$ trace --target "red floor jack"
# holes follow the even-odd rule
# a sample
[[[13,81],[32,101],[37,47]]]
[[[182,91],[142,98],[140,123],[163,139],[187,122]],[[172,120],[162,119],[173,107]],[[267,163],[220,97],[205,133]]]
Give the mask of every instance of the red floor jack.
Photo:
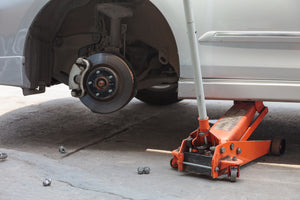
[[[270,152],[274,154],[279,155],[283,153],[285,149],[285,139],[277,138],[271,142],[270,140],[266,141],[247,141],[248,139],[269,111],[261,101],[251,102],[235,101],[233,106],[211,127],[210,126],[206,111],[202,77],[198,46],[196,36],[196,32],[190,0],[183,0],[185,11],[189,38],[191,50],[192,63],[194,67],[195,75],[195,83],[199,116],[199,128],[190,134],[188,138],[184,139],[180,147],[172,152],[174,156],[171,161],[171,166],[181,171],[185,171],[198,174],[205,174],[210,176],[216,178],[226,173],[231,181],[236,181],[236,178],[239,177],[241,166]]]

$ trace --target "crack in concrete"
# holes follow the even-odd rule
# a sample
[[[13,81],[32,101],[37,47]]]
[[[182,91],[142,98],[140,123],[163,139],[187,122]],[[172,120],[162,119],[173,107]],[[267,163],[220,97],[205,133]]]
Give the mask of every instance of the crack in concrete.
[[[71,187],[74,188],[83,190],[88,191],[96,192],[98,193],[107,194],[119,197],[123,199],[130,200],[134,200],[134,199],[120,195],[121,194],[117,194],[110,192],[106,192],[98,190],[89,189],[89,188],[80,187],[76,186],[69,182],[61,180],[57,180],[57,182],[60,182],[66,184]]]
[[[18,161],[23,162],[28,165],[33,167],[37,167],[38,166],[34,163],[27,160],[21,159],[13,156],[9,156],[12,158]]]
[[[95,142],[90,143],[83,146],[73,151],[62,157],[63,158],[65,158],[70,156],[78,152],[87,148],[95,145],[104,141],[112,138],[116,136],[121,134],[122,133],[127,131],[128,129],[129,131],[129,128],[125,128],[121,130],[114,133],[110,135],[95,141]]]
[[[114,138],[114,137],[119,135],[129,130],[138,125],[159,115],[159,114],[157,115],[153,115],[150,117],[146,119],[142,120],[137,123],[131,125],[120,130],[105,137],[97,140],[91,143],[85,145],[65,155],[60,158],[62,159],[68,157],[76,153],[89,147],[93,146],[110,139]]]

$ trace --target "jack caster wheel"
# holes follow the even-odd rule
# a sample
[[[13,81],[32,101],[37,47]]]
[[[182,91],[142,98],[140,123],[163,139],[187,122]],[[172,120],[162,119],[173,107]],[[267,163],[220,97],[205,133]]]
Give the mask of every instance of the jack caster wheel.
[[[285,139],[278,137],[277,137],[273,139],[271,145],[271,153],[274,155],[278,155],[276,156],[282,155],[285,151],[286,146],[286,142]]]
[[[174,159],[173,157],[170,161],[170,166],[175,169],[179,168],[178,167],[178,165],[175,161],[174,163]]]
[[[236,168],[234,168],[230,170],[229,175],[229,180],[232,182],[236,182],[236,180],[238,176],[238,169]]]

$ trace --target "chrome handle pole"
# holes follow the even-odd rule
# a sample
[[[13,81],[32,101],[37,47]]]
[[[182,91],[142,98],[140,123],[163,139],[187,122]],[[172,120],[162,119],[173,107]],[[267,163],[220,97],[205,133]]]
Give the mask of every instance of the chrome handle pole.
[[[193,11],[192,9],[192,5],[190,0],[183,0],[185,14],[189,41],[191,54],[193,69],[194,67],[195,81],[195,85],[197,101],[199,117],[200,120],[205,120],[208,118],[207,115],[205,100],[204,90],[202,77],[201,66],[199,51],[198,43],[197,40],[196,29]]]

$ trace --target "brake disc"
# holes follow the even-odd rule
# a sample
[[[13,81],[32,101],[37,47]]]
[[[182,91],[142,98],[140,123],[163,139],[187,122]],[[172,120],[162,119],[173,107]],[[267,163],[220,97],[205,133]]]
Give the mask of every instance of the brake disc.
[[[85,96],[81,97],[80,99],[84,105],[85,105],[94,112],[99,113],[105,114],[114,112],[122,108],[129,103],[130,100],[135,96],[136,90],[136,82],[134,74],[127,62],[118,56],[113,54],[105,53],[99,53],[91,56],[86,59],[89,60],[91,66],[89,70],[86,74],[83,81],[83,86],[85,90]]]

